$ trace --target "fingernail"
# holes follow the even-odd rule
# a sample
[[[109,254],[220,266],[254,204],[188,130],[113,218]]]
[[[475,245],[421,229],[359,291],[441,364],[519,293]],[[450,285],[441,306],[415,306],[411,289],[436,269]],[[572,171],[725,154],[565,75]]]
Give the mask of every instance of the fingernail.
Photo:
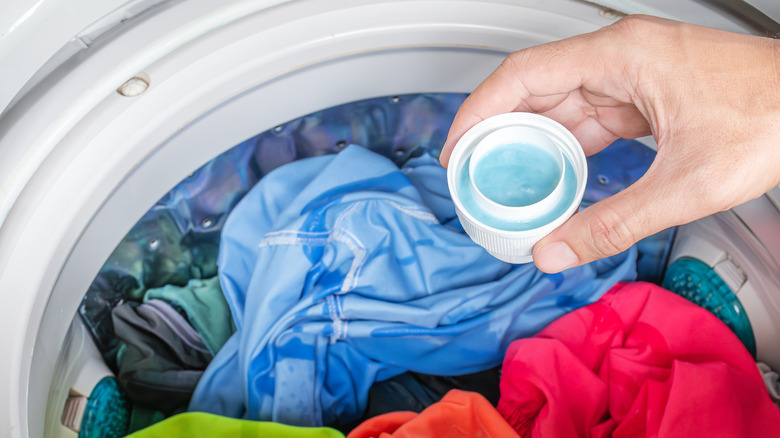
[[[443,154],[442,153],[439,157],[439,161],[442,166],[446,168],[448,163],[447,164],[448,158],[448,156],[446,161],[445,159],[445,155]]]
[[[540,270],[551,273],[556,273],[577,265],[580,262],[577,256],[565,242],[554,242],[544,246],[534,258],[534,262]]]

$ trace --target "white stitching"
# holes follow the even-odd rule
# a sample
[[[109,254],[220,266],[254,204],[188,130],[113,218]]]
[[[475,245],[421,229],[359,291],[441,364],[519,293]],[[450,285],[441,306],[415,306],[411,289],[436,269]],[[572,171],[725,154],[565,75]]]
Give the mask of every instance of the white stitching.
[[[401,212],[407,215],[416,219],[431,222],[438,224],[438,221],[435,215],[426,209],[415,207],[410,207],[399,204],[397,202],[388,200],[383,202],[385,202]]]
[[[333,330],[333,334],[330,338],[330,344],[334,343],[341,337],[342,333],[342,322],[336,313],[337,313],[335,300],[332,294],[326,297],[326,301],[329,315],[332,321]]]
[[[353,253],[353,261],[348,272],[345,277],[338,295],[346,294],[357,286],[358,279],[367,258],[367,251],[361,241],[350,231],[342,227],[342,223],[350,216],[356,212],[358,207],[373,201],[369,200],[353,203],[339,215],[330,230],[318,232],[290,230],[286,229],[267,233],[262,240],[258,243],[258,247],[282,245],[297,245],[324,246],[333,241],[341,242]],[[334,331],[329,343],[334,343],[340,338],[346,338],[348,324],[344,316],[341,297],[329,295],[326,300],[329,315],[332,321]],[[438,220],[430,211],[417,208],[404,206],[392,201],[384,201],[389,205],[402,213],[415,219],[438,224]]]
[[[349,231],[345,229],[338,229],[339,241],[341,241],[348,246],[353,253],[354,257],[350,269],[345,277],[340,293],[343,294],[355,288],[361,271],[366,259],[367,251],[358,238]],[[341,239],[343,234],[345,238]]]

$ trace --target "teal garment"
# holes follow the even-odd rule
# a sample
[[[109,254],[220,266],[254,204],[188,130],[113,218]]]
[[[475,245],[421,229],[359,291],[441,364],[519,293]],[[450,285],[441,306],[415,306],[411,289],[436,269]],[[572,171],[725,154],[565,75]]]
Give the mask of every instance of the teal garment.
[[[296,427],[278,423],[253,421],[229,418],[201,412],[191,412],[174,416],[152,426],[129,435],[127,438],[257,438],[265,437],[284,438],[344,438],[343,434],[333,429],[321,427],[315,428]]]
[[[203,339],[211,353],[215,354],[235,331],[235,327],[230,311],[219,284],[219,280],[216,276],[206,280],[193,279],[188,282],[186,286],[181,287],[173,285],[167,285],[161,288],[149,289],[143,297],[144,303],[155,298],[166,302],[178,310],[186,314],[186,318]]]

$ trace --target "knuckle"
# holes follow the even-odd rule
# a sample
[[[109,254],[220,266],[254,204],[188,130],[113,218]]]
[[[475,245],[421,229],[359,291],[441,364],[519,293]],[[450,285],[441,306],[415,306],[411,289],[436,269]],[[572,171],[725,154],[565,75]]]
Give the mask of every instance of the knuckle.
[[[635,241],[635,237],[625,222],[617,213],[607,208],[603,208],[592,216],[589,222],[589,229],[591,241],[590,249],[592,249],[594,258],[604,257],[614,255],[624,251],[630,247]]]
[[[654,23],[653,18],[649,16],[636,14],[638,15],[629,15],[621,18],[610,27],[612,27],[620,32],[630,35],[640,36],[653,31]]]
[[[522,50],[513,52],[506,56],[500,65],[499,68],[504,70],[513,74],[517,74],[520,70],[522,66],[526,64],[528,57],[533,48],[529,48]]]

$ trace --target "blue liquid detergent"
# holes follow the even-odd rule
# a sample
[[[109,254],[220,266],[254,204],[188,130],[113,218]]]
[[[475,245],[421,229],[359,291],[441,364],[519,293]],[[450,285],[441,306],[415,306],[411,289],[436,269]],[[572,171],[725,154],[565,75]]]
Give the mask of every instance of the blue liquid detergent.
[[[469,171],[470,157],[464,164],[460,175],[456,181],[456,189],[459,194],[464,209],[476,220],[488,226],[502,230],[511,231],[523,231],[537,228],[546,225],[565,213],[575,198],[577,186],[576,175],[568,157],[563,153],[565,172],[563,184],[564,192],[559,204],[554,207],[551,211],[543,215],[529,220],[517,221],[509,221],[500,219],[483,210],[476,204],[470,181],[470,175]],[[476,181],[477,184],[485,184],[484,186],[480,185],[480,189],[486,196],[491,197],[485,191],[491,189],[490,184],[495,184],[494,188],[510,184],[497,178],[497,182],[483,183]],[[557,166],[552,158],[548,156],[552,164],[552,168],[557,174]],[[545,184],[541,182],[538,187],[538,192],[543,192]],[[492,151],[483,158],[483,163],[492,155]],[[476,171],[481,173],[481,166],[477,166]],[[507,173],[513,174],[517,172],[513,169]],[[494,194],[491,196],[499,196]]]
[[[475,186],[489,199],[501,205],[512,207],[520,207],[535,204],[550,195],[556,187],[561,175],[561,169],[553,156],[545,150],[536,146],[527,144],[504,144],[488,152],[475,167],[473,178]]]

